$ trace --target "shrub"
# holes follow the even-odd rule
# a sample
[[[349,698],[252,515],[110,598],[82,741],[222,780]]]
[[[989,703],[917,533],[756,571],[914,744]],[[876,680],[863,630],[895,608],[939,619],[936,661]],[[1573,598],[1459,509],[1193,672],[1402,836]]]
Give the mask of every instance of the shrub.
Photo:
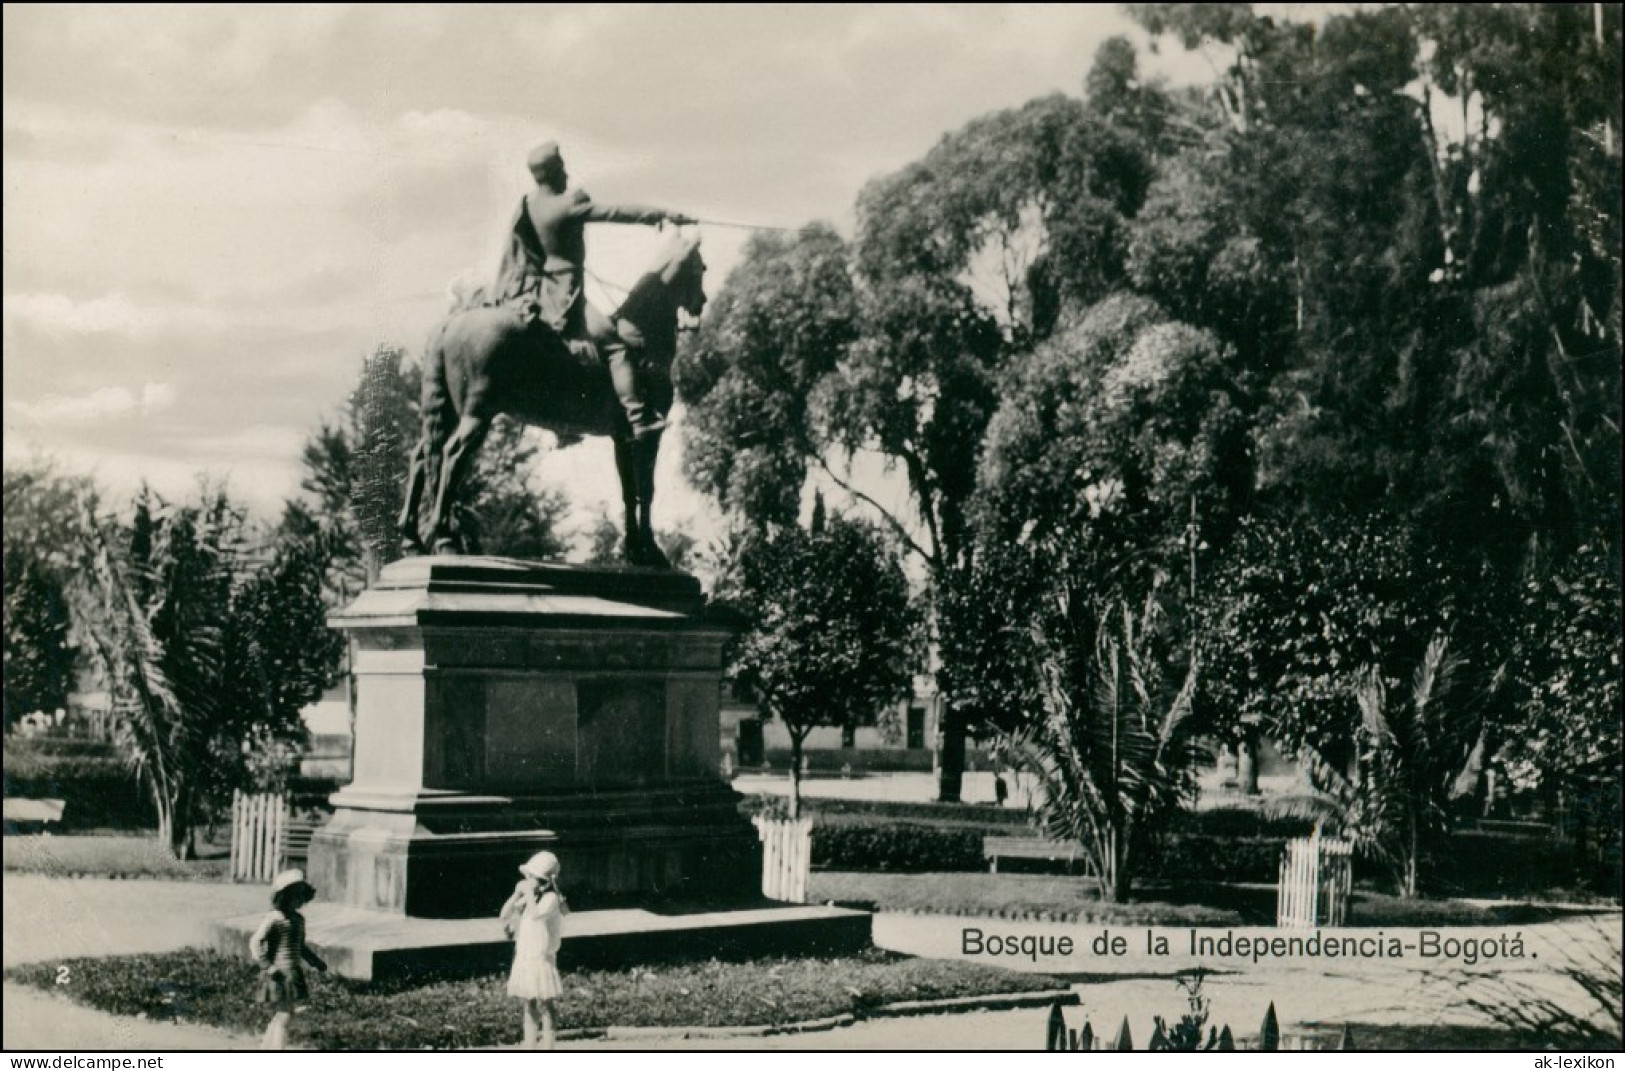
[[[80,747],[63,749],[64,753],[54,753],[54,747],[38,748],[34,744],[8,743],[3,756],[5,797],[62,799],[67,803],[60,828],[65,831],[100,828],[149,829],[156,825],[151,805],[128,767],[103,745],[95,745],[100,751]]]
[[[1031,817],[1024,811],[984,804],[896,801],[803,797],[803,811],[820,817],[841,816],[856,819],[884,819],[928,822],[932,824],[986,827],[997,832],[1009,834],[1012,827],[1028,827]],[[777,797],[769,794],[757,794],[744,797],[740,810],[751,816],[771,810]]]
[[[67,737],[40,736],[36,737],[8,737],[4,748],[8,755],[32,756],[94,758],[118,758],[117,749],[111,742]]]
[[[1187,812],[1174,821],[1171,828],[1176,833],[1222,837],[1262,837],[1287,838],[1310,835],[1314,826],[1311,819],[1292,816],[1275,816],[1259,809],[1242,807],[1224,807],[1207,810]]]
[[[907,872],[980,870],[985,866],[982,853],[982,831],[972,829],[954,829],[907,823],[876,825],[844,823],[817,825],[814,830],[812,844],[812,866],[825,869]]]
[[[1285,840],[1279,837],[1246,837],[1193,834],[1174,834],[1166,837],[1154,851],[1145,873],[1148,879],[1170,882],[1271,883],[1277,881]]]

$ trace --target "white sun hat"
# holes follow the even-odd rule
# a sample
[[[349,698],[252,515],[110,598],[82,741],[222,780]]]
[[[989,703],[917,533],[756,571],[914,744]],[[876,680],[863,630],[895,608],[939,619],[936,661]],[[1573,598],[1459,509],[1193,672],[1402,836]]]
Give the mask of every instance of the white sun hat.
[[[560,869],[560,862],[554,854],[548,851],[541,851],[532,856],[528,861],[519,867],[520,872],[529,877],[546,880],[556,877]]]

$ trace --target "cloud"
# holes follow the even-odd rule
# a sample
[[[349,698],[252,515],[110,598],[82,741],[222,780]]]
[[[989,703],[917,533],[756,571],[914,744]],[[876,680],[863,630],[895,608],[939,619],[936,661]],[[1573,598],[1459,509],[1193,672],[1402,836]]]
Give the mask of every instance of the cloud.
[[[170,480],[225,461],[250,472],[255,494],[296,487],[300,438],[353,389],[362,355],[381,342],[418,347],[444,308],[447,283],[463,271],[488,274],[526,176],[524,153],[543,137],[563,142],[573,175],[600,200],[652,203],[716,219],[794,227],[816,218],[846,224],[861,183],[921,156],[940,135],[976,116],[1056,90],[1076,93],[1100,38],[1133,29],[1114,9],[991,5],[742,6],[470,5],[120,6],[11,4],[3,8],[5,412],[35,441],[67,456],[108,459],[105,470],[125,475],[147,464]],[[592,274],[624,288],[643,270],[658,238],[645,227],[595,227],[589,239]],[[617,499],[609,453],[584,444],[563,468],[592,470],[577,492],[586,501]],[[750,232],[712,227],[704,231],[714,294]],[[703,507],[662,490],[663,517]],[[606,306],[619,295],[592,282],[588,292]]]
[[[137,394],[124,387],[107,387],[79,396],[52,395],[37,403],[13,402],[8,406],[36,423],[64,426],[86,425],[133,415],[145,417],[169,409],[176,402],[177,392],[169,383],[146,383]]]
[[[8,336],[25,326],[47,333],[148,335],[166,330],[216,329],[223,325],[222,317],[210,310],[180,306],[156,306],[137,303],[124,294],[112,294],[87,300],[78,300],[61,293],[26,292],[6,297],[4,308],[5,329]]]

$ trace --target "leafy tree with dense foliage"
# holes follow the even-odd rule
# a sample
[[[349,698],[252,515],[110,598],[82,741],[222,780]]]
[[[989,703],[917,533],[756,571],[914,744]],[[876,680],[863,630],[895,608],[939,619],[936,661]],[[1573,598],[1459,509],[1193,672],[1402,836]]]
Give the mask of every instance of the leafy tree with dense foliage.
[[[1422,657],[1425,637],[1453,622],[1441,563],[1431,558],[1413,530],[1381,515],[1331,516],[1313,520],[1265,516],[1249,517],[1201,582],[1194,620],[1205,653],[1201,705],[1229,713],[1235,721],[1258,725],[1290,753],[1304,746],[1347,757],[1359,720],[1356,687],[1367,665],[1382,665],[1403,676]]]
[[[757,238],[725,287],[677,375],[691,415],[690,477],[726,507],[751,518],[785,521],[796,516],[809,472],[816,472],[862,503],[925,564],[933,593],[957,582],[971,565],[968,513],[984,432],[998,404],[997,375],[1004,363],[1050,331],[1064,308],[1081,306],[1107,290],[1121,273],[1126,237],[1123,220],[1142,197],[1150,179],[1144,139],[1117,129],[1080,101],[1057,95],[974,121],[943,139],[924,159],[868,185],[858,200],[858,236],[850,250],[826,227],[810,227],[793,239]],[[954,664],[944,661],[937,681],[946,699],[939,795],[958,799],[965,734],[978,709],[963,700]],[[875,455],[902,475],[910,493],[907,509],[890,508],[865,493],[852,476],[853,460]]]
[[[812,531],[781,525],[756,530],[742,541],[737,562],[716,594],[717,601],[739,614],[744,628],[730,649],[727,671],[730,680],[758,700],[763,716],[781,719],[791,738],[791,817],[799,817],[802,746],[813,727],[868,724],[910,693],[918,626],[906,579],[895,552],[879,534],[861,522],[835,517]]]
[[[591,564],[608,565],[622,565],[625,561],[623,550],[624,542],[621,525],[605,511],[601,510],[586,530],[588,545],[586,561]],[[656,542],[666,557],[672,569],[682,571],[693,567],[697,562],[696,539],[686,531],[657,529],[655,533]]]
[[[1619,513],[1618,8],[1569,5],[1405,6],[1331,17],[1317,28],[1256,15],[1245,5],[1145,5],[1131,8],[1147,28],[1226,58],[1203,120],[1213,133],[1201,148],[1166,165],[1136,222],[1129,268],[1137,283],[1180,316],[1216,331],[1269,377],[1271,401],[1257,436],[1262,485],[1293,496],[1307,512],[1378,502],[1430,530],[1450,558],[1491,563],[1501,590],[1515,590],[1518,575],[1617,525]]]
[[[1577,820],[1579,847],[1618,848],[1620,833],[1620,773],[1621,643],[1619,560],[1599,545],[1587,545],[1549,577],[1531,579],[1523,588],[1509,668],[1510,713],[1500,725],[1499,767],[1515,790],[1536,794],[1555,804],[1561,799]]]
[[[72,575],[71,553],[83,504],[94,499],[94,491],[88,479],[59,475],[49,463],[38,460],[4,470],[4,720],[8,729],[18,718],[36,711],[51,712],[65,708],[76,683],[76,645],[71,633],[66,587]]]
[[[1145,204],[1132,223],[1127,270],[1137,288],[1232,345],[1264,399],[1253,432],[1260,498],[1270,502],[1282,544],[1217,546],[1219,585],[1231,587],[1206,600],[1218,650],[1207,682],[1242,705],[1274,679],[1321,680],[1330,702],[1319,730],[1295,716],[1278,720],[1291,744],[1354,725],[1350,669],[1369,658],[1393,666],[1368,643],[1409,616],[1414,666],[1430,629],[1449,619],[1453,644],[1486,679],[1510,657],[1518,670],[1511,625],[1525,616],[1518,593],[1576,575],[1568,560],[1586,546],[1617,562],[1620,511],[1619,12],[1617,5],[1410,5],[1329,17],[1318,27],[1258,15],[1247,5],[1142,5],[1130,9],[1148,29],[1209,53],[1223,72],[1204,103],[1183,111],[1203,137],[1161,163]],[[1339,572],[1334,557],[1359,550],[1333,531],[1341,523],[1353,533],[1386,528],[1411,551],[1376,570],[1425,581],[1431,606],[1400,592],[1351,633],[1358,616],[1335,609],[1314,574]],[[1492,739],[1505,742],[1523,785],[1537,781],[1517,747],[1538,715],[1528,705],[1539,684],[1491,696]],[[1269,622],[1248,599],[1270,587],[1310,609]],[[1295,580],[1269,559],[1278,551],[1311,567]],[[1560,747],[1541,764],[1560,778]],[[1322,543],[1298,551],[1295,530]],[[1237,641],[1259,657],[1232,660]],[[1243,665],[1264,672],[1256,681],[1235,674]]]

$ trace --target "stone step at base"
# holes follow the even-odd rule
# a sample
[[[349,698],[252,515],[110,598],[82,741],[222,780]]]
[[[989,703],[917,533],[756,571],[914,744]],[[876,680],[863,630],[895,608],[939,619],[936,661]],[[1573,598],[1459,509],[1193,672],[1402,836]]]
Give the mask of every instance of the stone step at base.
[[[573,912],[565,918],[559,961],[561,970],[615,968],[656,963],[778,955],[848,955],[871,948],[871,915],[867,912],[817,905],[787,905],[665,914],[638,908]],[[317,902],[304,908],[307,941],[338,975],[359,980],[387,981],[418,977],[468,977],[507,971],[513,950],[497,919],[423,919]],[[264,916],[258,914],[225,920],[215,925],[214,946],[222,953],[248,959],[248,940]]]

